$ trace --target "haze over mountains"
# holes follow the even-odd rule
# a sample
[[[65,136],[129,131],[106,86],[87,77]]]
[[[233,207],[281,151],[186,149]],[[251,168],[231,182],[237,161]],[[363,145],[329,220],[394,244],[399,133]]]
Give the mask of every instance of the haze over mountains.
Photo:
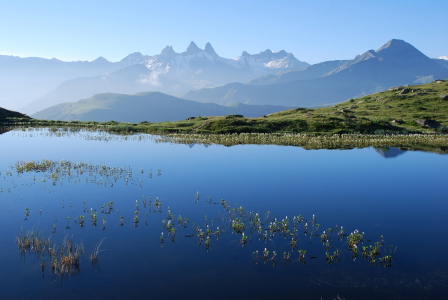
[[[158,92],[147,92],[133,95],[115,94],[110,93],[104,94],[98,94],[90,98],[76,102],[65,103],[59,104],[43,110],[33,115],[33,118],[40,119],[70,121],[76,120],[81,121],[92,121],[105,122],[113,120],[120,122],[137,123],[145,121],[154,122],[174,121],[183,120],[190,117],[207,116],[222,116],[234,114],[238,114],[253,118],[268,114],[285,110],[290,108],[282,106],[266,105],[248,105],[239,103],[232,106],[223,106],[211,103],[202,103],[178,98]]]
[[[353,60],[326,62],[310,66],[301,70],[287,71],[277,75],[264,76],[247,84],[233,83],[221,87],[191,91],[184,95],[185,99],[218,103],[224,105],[234,102],[238,102],[250,104],[257,104],[296,105],[306,107],[318,107],[340,102],[353,98],[385,90],[393,86],[411,84],[421,84],[430,82],[437,78],[448,78],[448,68],[429,58],[409,44],[401,40],[393,40],[388,42],[377,50],[370,50],[360,55],[356,56]]]
[[[236,81],[247,81],[265,74],[272,74],[284,70],[305,67],[309,65],[296,59],[292,54],[284,51],[274,52],[267,50],[254,55],[243,52],[241,56],[234,59],[228,59],[220,57],[208,42],[203,50],[192,41],[185,52],[177,53],[169,45],[158,55],[150,56],[139,53],[134,53],[115,63],[110,62],[101,57],[91,62],[64,62],[54,59],[50,60],[39,58],[23,58],[8,56],[0,56],[0,80],[5,83],[2,88],[3,92],[0,101],[0,105],[13,109],[20,109],[28,113],[32,113],[55,104],[87,98],[99,93],[111,92],[132,94],[147,91],[159,91],[173,95],[180,95],[192,89],[217,86]]]
[[[426,83],[438,78],[448,78],[448,61],[443,57],[432,60],[405,41],[392,39],[376,51],[370,50],[350,60],[336,60],[310,65],[295,58],[292,54],[285,51],[274,52],[270,49],[251,56],[246,52],[234,59],[221,58],[208,42],[202,50],[193,41],[183,53],[176,53],[169,45],[157,55],[149,56],[137,52],[129,55],[118,62],[110,62],[101,57],[91,62],[63,62],[56,59],[24,58],[0,55],[0,106],[30,114],[63,103],[90,98],[90,100],[46,110],[46,116],[51,111],[52,118],[76,118],[85,119],[79,111],[89,112],[90,118],[95,116],[91,111],[93,100],[104,99],[105,95],[92,97],[97,94],[107,93],[114,101],[104,102],[110,104],[116,101],[129,101],[134,98],[132,94],[154,91],[178,96],[190,100],[226,105],[237,103],[261,105],[271,105],[270,109],[280,109],[284,106],[320,107],[332,104],[356,97],[384,90],[390,87],[400,85]],[[157,108],[148,106],[144,109],[166,116],[161,104]],[[148,99],[164,98],[155,94],[144,98],[152,105],[156,105]],[[267,111],[251,105],[250,111],[263,111],[264,115]],[[175,107],[170,107],[171,113],[176,114]],[[80,108],[89,103],[90,108]],[[196,113],[189,116],[203,115],[203,113]],[[119,97],[115,94],[131,94]],[[229,109],[220,107],[223,113]],[[78,113],[72,113],[75,106]],[[155,120],[142,118],[151,122]]]

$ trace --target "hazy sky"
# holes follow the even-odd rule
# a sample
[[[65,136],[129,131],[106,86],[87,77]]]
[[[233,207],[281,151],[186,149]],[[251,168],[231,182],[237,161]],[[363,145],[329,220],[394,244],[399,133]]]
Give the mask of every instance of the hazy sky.
[[[166,45],[171,45],[176,52],[183,52],[192,40],[202,49],[206,42],[210,42],[221,57],[231,58],[239,56],[243,50],[253,54],[268,49],[275,51],[284,50],[292,53],[300,60],[312,63],[338,59],[349,59],[370,49],[377,49],[392,38],[405,40],[430,57],[448,56],[448,22],[446,18],[448,7],[448,0],[370,0],[328,0],[314,1],[291,0],[259,1],[243,0],[174,1],[128,0],[124,1],[112,0],[2,0],[0,4],[0,54],[21,56],[54,57],[63,60],[92,60],[101,55],[111,61],[118,61],[134,51],[149,55],[159,54]]]

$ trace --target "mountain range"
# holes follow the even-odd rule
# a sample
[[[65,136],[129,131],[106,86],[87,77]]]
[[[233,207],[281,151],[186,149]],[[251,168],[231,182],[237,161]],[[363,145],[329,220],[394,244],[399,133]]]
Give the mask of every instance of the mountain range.
[[[32,113],[53,105],[69,101],[75,101],[86,98],[98,93],[113,92],[118,93],[135,93],[149,91],[158,91],[174,95],[179,95],[193,89],[217,86],[236,81],[248,81],[265,74],[271,74],[290,69],[306,67],[310,64],[297,60],[292,54],[285,51],[274,52],[269,49],[252,56],[243,50],[242,56],[232,59],[221,58],[208,42],[202,50],[192,41],[185,52],[177,53],[168,45],[159,55],[149,56],[137,52],[129,55],[118,62],[110,62],[101,57],[91,62],[63,62],[56,59],[28,58],[0,55],[0,80],[1,86],[0,105],[13,109],[20,109],[28,113]]]
[[[429,58],[405,41],[393,39],[389,41],[377,50],[369,50],[351,60],[343,60],[326,62],[310,66],[302,69],[286,71],[276,75],[267,75],[245,84],[239,83],[231,83],[220,87],[195,90],[190,91],[184,95],[184,99],[206,102],[211,102],[223,105],[234,102],[250,104],[270,104],[290,106],[295,105],[306,107],[318,107],[341,102],[353,98],[385,90],[394,86],[410,84],[421,84],[430,82],[438,78],[448,78],[448,69],[434,60]]]
[[[12,110],[8,103],[15,107],[22,107],[21,111],[30,114],[49,108],[45,113],[34,115],[68,119],[83,118],[79,111],[89,112],[92,117],[91,109],[99,98],[112,97],[108,104],[127,101],[138,93],[154,91],[159,93],[138,99],[147,99],[146,109],[150,112],[158,111],[163,117],[169,113],[162,111],[163,105],[155,104],[154,99],[174,99],[167,97],[161,97],[160,93],[178,96],[184,99],[221,105],[222,114],[227,114],[230,105],[237,103],[251,104],[249,111],[260,110],[254,105],[267,105],[274,110],[288,106],[317,107],[326,106],[353,98],[385,90],[393,86],[426,83],[438,78],[448,78],[448,67],[446,58],[430,59],[411,45],[402,40],[392,39],[377,50],[369,50],[350,60],[328,61],[312,65],[300,61],[285,51],[276,52],[268,50],[253,55],[243,52],[238,58],[228,59],[220,57],[208,42],[202,50],[193,41],[183,53],[177,53],[169,45],[157,55],[152,56],[144,55],[138,52],[129,55],[118,62],[110,62],[101,57],[91,62],[63,62],[55,59],[29,58],[22,58],[0,55],[0,105]],[[208,114],[197,111],[189,116]],[[67,102],[71,103],[54,108],[52,106]],[[171,107],[170,113],[176,115],[175,107]],[[115,94],[128,94],[119,97]],[[230,113],[245,114],[236,111]],[[81,99],[91,99],[85,100],[74,103]],[[89,107],[81,108],[84,104]],[[164,120],[173,120],[165,117]]]

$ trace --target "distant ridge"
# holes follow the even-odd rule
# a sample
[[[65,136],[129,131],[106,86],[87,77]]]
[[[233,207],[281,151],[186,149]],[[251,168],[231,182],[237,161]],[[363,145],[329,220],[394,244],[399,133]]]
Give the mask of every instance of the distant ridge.
[[[188,91],[208,87],[214,87],[233,82],[244,82],[266,74],[273,74],[287,70],[304,67],[310,65],[297,59],[293,55],[283,50],[278,52],[268,50],[252,55],[245,52],[239,57],[232,59],[219,57],[210,43],[206,44],[203,50],[192,41],[185,51],[180,53],[175,52],[171,46],[165,47],[160,54],[152,56],[144,55],[139,52],[132,53],[118,62],[112,63],[101,57],[92,62],[101,65],[108,66],[108,72],[100,72],[95,76],[86,76],[70,79],[60,83],[51,90],[24,106],[22,110],[30,114],[59,103],[71,102],[90,97],[95,94],[109,92],[130,94],[149,91],[156,91],[173,95],[181,95]]]
[[[94,95],[93,97],[75,102],[65,103],[50,107],[32,115],[36,119],[71,121],[75,120],[82,121],[94,121],[103,122],[110,121],[138,123],[143,121],[154,122],[174,121],[183,120],[190,117],[205,116],[221,116],[233,114],[239,114],[249,117],[258,117],[287,109],[289,107],[268,105],[264,106],[237,104],[230,106],[222,106],[210,103],[202,103],[178,98],[157,92],[148,92],[132,95],[107,93]]]
[[[294,105],[309,107],[325,106],[368,94],[383,91],[393,86],[412,84],[424,84],[439,78],[441,79],[448,78],[448,69],[426,56],[411,45],[402,40],[392,39],[377,50],[369,50],[349,61],[339,61],[327,62],[310,66],[300,70],[286,71],[279,75],[268,75],[251,81],[247,84],[233,83],[220,87],[191,91],[185,94],[184,98],[197,101],[217,103],[223,105],[232,102],[238,102],[250,104],[272,104],[289,106]]]

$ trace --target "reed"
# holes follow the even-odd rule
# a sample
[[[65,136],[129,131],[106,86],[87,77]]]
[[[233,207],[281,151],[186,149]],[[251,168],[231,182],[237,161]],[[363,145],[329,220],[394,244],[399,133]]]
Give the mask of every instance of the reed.
[[[90,261],[92,267],[97,267],[99,264],[98,256],[100,252],[105,251],[100,249],[103,242],[104,242],[105,238],[102,238],[98,244],[94,245],[94,247],[93,251],[90,255],[89,257]]]
[[[49,238],[44,238],[42,232],[36,230],[32,230],[27,232],[20,232],[16,239],[17,244],[21,254],[24,255],[28,252],[36,254],[36,258],[40,260],[40,266],[43,273],[46,269],[47,263],[50,263],[51,269],[51,273],[56,277],[66,278],[72,275],[77,275],[80,271],[81,259],[84,253],[84,245],[81,243],[75,243],[70,239],[64,238],[60,246],[53,244]]]

